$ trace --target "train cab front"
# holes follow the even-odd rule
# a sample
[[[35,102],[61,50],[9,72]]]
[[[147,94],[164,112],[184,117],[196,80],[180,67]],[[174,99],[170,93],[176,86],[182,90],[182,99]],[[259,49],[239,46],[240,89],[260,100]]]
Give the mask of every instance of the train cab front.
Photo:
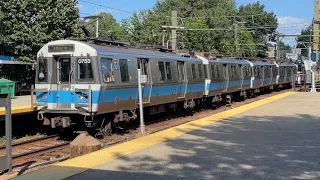
[[[37,106],[39,110],[38,119],[44,121],[44,125],[49,125],[53,128],[60,126],[64,128],[70,126],[72,122],[72,118],[77,115],[90,116],[96,111],[96,104],[98,97],[96,92],[100,87],[97,86],[97,71],[93,71],[96,66],[95,61],[96,57],[94,56],[96,53],[92,47],[84,43],[70,40],[60,40],[51,42],[42,47],[38,54],[37,60],[35,88],[33,90],[33,106]]]

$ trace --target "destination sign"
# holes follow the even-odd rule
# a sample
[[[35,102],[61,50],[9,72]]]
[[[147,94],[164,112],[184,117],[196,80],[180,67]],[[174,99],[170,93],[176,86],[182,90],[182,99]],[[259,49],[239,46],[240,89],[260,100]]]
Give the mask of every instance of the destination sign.
[[[74,50],[74,45],[49,45],[48,48],[48,52],[52,53],[53,52],[73,52]]]

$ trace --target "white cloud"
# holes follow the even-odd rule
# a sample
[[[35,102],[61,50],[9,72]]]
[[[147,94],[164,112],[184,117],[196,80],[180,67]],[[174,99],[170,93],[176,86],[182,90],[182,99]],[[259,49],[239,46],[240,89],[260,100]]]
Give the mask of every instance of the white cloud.
[[[84,6],[80,4],[79,4],[76,6],[80,9],[82,9]]]
[[[278,22],[279,26],[278,31],[283,34],[290,35],[297,35],[301,33],[301,30],[307,27],[311,24],[311,20],[307,19],[299,18],[288,16],[284,17],[280,17],[278,18]],[[288,44],[291,45],[295,45],[295,43],[293,39],[288,39],[286,38],[282,40],[284,41]]]
[[[109,13],[113,15],[117,12],[116,10],[108,9],[100,9],[96,11],[95,10],[94,14],[98,14],[102,12]]]
[[[279,28],[280,33],[289,34],[287,33],[294,34],[298,34],[302,31],[301,30],[309,26],[311,22],[307,19],[298,18],[289,16],[285,17],[280,17],[278,18]]]
[[[305,24],[310,23],[310,20],[306,19],[299,18],[288,16],[284,17],[279,17],[278,20],[279,25],[286,25],[301,24]]]

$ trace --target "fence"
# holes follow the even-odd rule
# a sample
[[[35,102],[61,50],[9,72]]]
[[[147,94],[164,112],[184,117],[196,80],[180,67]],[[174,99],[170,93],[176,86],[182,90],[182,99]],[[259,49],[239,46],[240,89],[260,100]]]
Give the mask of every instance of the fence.
[[[312,90],[312,83],[313,79],[312,74],[295,74],[292,81],[292,87],[294,91],[305,92],[311,92]],[[320,92],[320,74],[314,74],[314,85],[316,92]]]
[[[15,82],[15,92],[19,94],[27,94],[31,93],[31,86],[34,85],[35,81],[35,71],[32,66],[33,65],[15,64],[0,64],[0,77],[3,78],[8,79]]]

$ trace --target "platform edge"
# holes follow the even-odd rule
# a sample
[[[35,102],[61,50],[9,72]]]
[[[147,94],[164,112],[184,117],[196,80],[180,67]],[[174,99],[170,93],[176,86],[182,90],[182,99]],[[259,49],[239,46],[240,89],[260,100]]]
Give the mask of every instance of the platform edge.
[[[206,117],[183,124],[178,126],[145,136],[123,143],[88,154],[78,157],[62,162],[54,164],[48,167],[31,173],[16,177],[15,179],[34,180],[40,179],[42,180],[46,179],[51,180],[61,180],[86,171],[90,169],[111,161],[131,154],[138,151],[152,146],[175,138],[182,135],[190,132],[194,130],[200,129],[205,126],[228,118],[242,113],[255,108],[275,101],[288,96],[296,93],[294,92],[287,92],[277,95],[273,96],[263,99],[232,109],[225,111]]]

